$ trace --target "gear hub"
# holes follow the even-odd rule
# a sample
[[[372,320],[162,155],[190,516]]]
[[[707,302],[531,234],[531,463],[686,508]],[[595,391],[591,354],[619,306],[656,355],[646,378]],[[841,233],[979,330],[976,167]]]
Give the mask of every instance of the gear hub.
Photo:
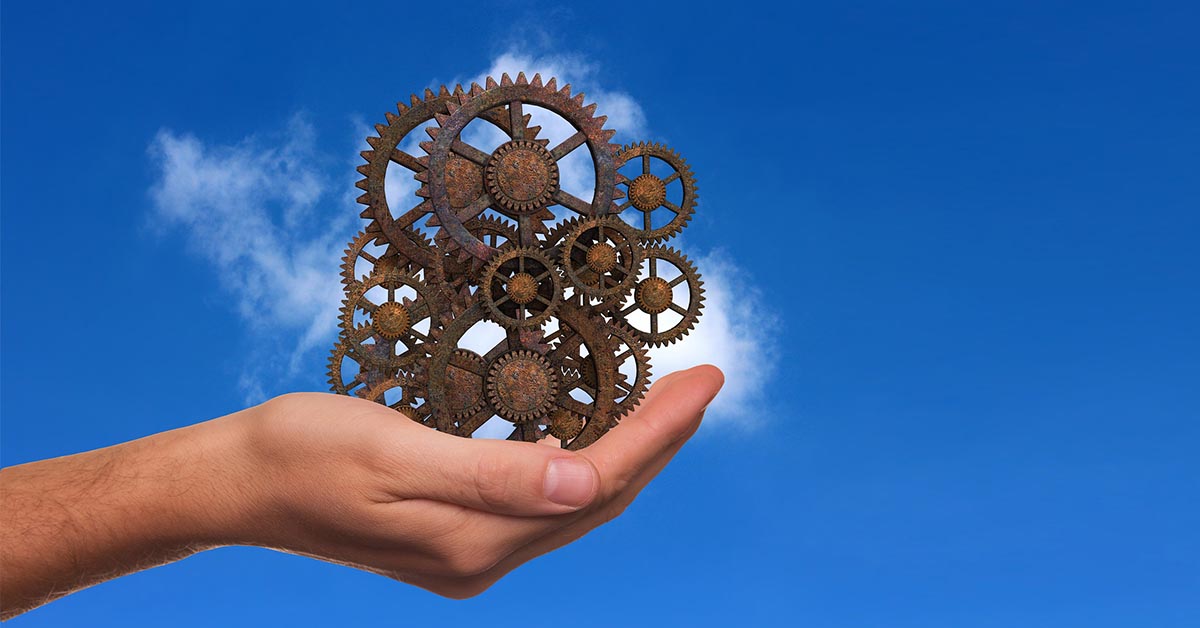
[[[488,391],[493,407],[501,417],[514,422],[526,422],[543,416],[550,410],[557,392],[558,378],[546,360],[536,353],[526,350],[515,350],[502,355],[492,364],[488,374]]]
[[[533,276],[524,272],[520,272],[509,279],[506,286],[506,293],[512,301],[521,305],[525,305],[531,302],[536,298],[538,285]]]
[[[641,211],[650,211],[659,207],[664,203],[666,196],[666,187],[662,180],[652,174],[639,175],[629,186],[628,197],[632,206]]]
[[[402,304],[395,302],[386,302],[378,307],[373,314],[372,322],[377,334],[388,340],[397,340],[410,330],[411,317],[407,309]]]
[[[658,277],[651,277],[644,280],[637,285],[635,292],[635,301],[640,308],[650,314],[660,314],[669,308],[673,300],[672,289],[666,281]]]
[[[560,409],[551,414],[549,421],[549,430],[550,434],[561,441],[568,441],[578,436],[582,431],[584,424],[583,418],[571,412],[564,409]]]
[[[591,270],[597,273],[605,273],[610,271],[616,267],[618,262],[616,249],[610,244],[606,242],[599,242],[589,247],[586,256],[586,263]]]
[[[559,175],[558,165],[552,155],[538,143],[527,140],[513,140],[498,147],[493,153],[485,169],[488,191],[499,206],[511,212],[519,214],[528,214],[544,208],[558,189]]]

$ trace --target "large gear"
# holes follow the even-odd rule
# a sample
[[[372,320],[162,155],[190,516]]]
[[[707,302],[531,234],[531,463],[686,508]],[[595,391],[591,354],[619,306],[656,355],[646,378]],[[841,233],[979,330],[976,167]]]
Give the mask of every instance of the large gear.
[[[420,145],[429,155],[427,183],[421,190],[432,202],[440,228],[472,255],[484,260],[490,259],[496,252],[469,232],[463,223],[490,207],[519,219],[521,245],[530,246],[536,244],[537,234],[545,231],[544,221],[554,217],[545,206],[553,202],[585,217],[606,215],[612,211],[616,187],[615,144],[608,143],[616,131],[604,129],[605,116],[595,116],[596,104],[586,105],[582,92],[572,96],[570,84],[559,88],[555,79],[543,84],[540,75],[535,74],[531,82],[521,72],[514,82],[506,73],[498,83],[489,76],[483,88],[475,84],[447,106],[448,114],[435,116],[440,127],[426,129],[433,139]],[[446,168],[453,154],[467,159],[487,169],[488,191],[473,207],[457,211],[451,206]],[[593,196],[590,200],[581,199],[558,186],[557,162],[575,149],[586,145],[595,168]],[[508,117],[510,141],[488,154],[462,140],[461,133],[473,119],[489,116]],[[523,111],[526,105],[540,107],[560,116],[576,132],[552,148],[546,139],[539,140],[528,125],[531,116]]]
[[[490,421],[504,420],[513,427],[508,439],[534,441],[550,436],[563,448],[580,449],[594,442],[636,407],[647,391],[651,378],[648,348],[675,342],[695,326],[703,303],[702,283],[694,265],[678,251],[658,244],[683,230],[696,208],[696,184],[690,168],[677,152],[657,144],[614,145],[604,117],[568,86],[520,74],[462,88],[430,90],[397,107],[368,139],[358,187],[367,225],[349,244],[340,269],[346,296],[340,315],[341,334],[329,358],[328,375],[332,391],[378,401],[435,430],[468,437]],[[588,150],[594,166],[594,188],[582,199],[560,187],[560,160],[580,147]],[[483,120],[507,136],[491,153],[471,146],[462,134],[473,120]],[[406,199],[387,198],[385,180],[393,166],[419,183],[410,208],[394,212]],[[552,145],[530,121],[534,106],[560,117],[570,128],[567,139]],[[489,347],[478,347],[480,325],[498,324],[505,335]],[[423,127],[430,140],[421,143],[422,157],[407,151],[413,131]],[[555,219],[554,204],[570,210],[575,216]],[[431,241],[421,229],[438,229]]]

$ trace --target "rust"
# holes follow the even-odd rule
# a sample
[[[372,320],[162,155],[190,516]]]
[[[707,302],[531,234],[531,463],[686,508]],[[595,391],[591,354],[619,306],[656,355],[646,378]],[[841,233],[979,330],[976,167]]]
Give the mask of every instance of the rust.
[[[534,441],[552,435],[564,448],[579,449],[594,442],[637,406],[649,386],[649,348],[676,342],[694,328],[703,305],[702,281],[693,263],[679,251],[662,244],[680,232],[692,217],[697,201],[695,178],[685,160],[669,147],[643,142],[622,147],[609,143],[615,131],[605,128],[606,118],[568,85],[521,74],[469,86],[429,90],[398,105],[367,141],[359,186],[367,227],[349,243],[340,272],[346,295],[340,314],[341,333],[328,362],[331,390],[381,402],[432,428],[468,437],[495,416],[512,423],[510,439]],[[595,167],[593,188],[579,197],[560,188],[559,161],[576,150],[587,150]],[[573,130],[566,140],[551,145],[530,122],[529,107],[547,109]],[[510,138],[490,153],[471,145],[460,135],[474,120],[484,120]],[[480,353],[459,345],[468,332],[486,320],[505,328],[506,337]],[[421,182],[413,199],[387,199],[384,182],[390,167]],[[399,148],[416,131],[428,136],[417,155]],[[432,241],[417,228],[437,229]]]

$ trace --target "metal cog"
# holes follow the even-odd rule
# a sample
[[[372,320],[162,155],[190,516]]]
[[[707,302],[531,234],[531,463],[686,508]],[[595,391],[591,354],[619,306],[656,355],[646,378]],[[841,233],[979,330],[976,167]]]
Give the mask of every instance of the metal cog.
[[[419,423],[423,422],[413,406],[415,400],[412,394],[407,390],[411,385],[411,380],[403,375],[382,380],[368,388],[359,389],[358,397],[381,404],[399,412],[410,419]],[[401,388],[401,395],[398,400],[390,404],[386,402],[386,393],[397,388]]]
[[[636,159],[641,157],[641,174],[631,180],[623,176],[620,184],[626,187],[626,200],[615,208],[622,213],[631,209],[642,214],[641,219],[634,224],[643,242],[659,242],[667,240],[681,231],[693,215],[698,197],[695,179],[686,161],[675,151],[661,144],[640,142],[622,147],[616,158],[618,169]],[[664,161],[674,172],[662,179],[651,173],[651,163],[652,157]],[[681,182],[683,191],[682,200],[678,205],[667,199],[667,186],[676,180]],[[654,228],[652,215],[660,209],[671,212],[673,216],[667,224]]]
[[[646,343],[652,347],[668,345],[687,334],[696,324],[703,306],[704,294],[701,278],[694,265],[678,250],[660,245],[646,246],[644,261],[648,268],[648,276],[638,282],[630,304],[615,312],[614,319],[620,319],[631,326]],[[681,319],[665,331],[659,328],[659,316],[669,310],[679,315]],[[636,310],[649,317],[649,328],[644,330],[628,321],[627,316]],[[668,281],[659,276],[659,261],[664,261],[678,270],[680,275]],[[675,302],[674,287],[686,281],[689,297],[686,307]]]
[[[377,235],[361,230],[348,244],[342,259],[341,272],[342,283],[348,290],[364,281],[370,273],[362,274],[355,271],[360,258],[370,264],[372,271],[376,268],[387,268],[413,272],[420,268],[419,262],[405,257],[399,254],[396,247],[389,245],[379,256],[366,249],[377,239]],[[410,241],[432,254],[432,242],[414,230],[408,229]]]
[[[538,327],[551,317],[563,299],[563,291],[560,277],[555,265],[547,255],[538,249],[530,247],[504,248],[488,265],[483,271],[478,296],[486,306],[492,319],[506,328],[525,329]]]
[[[442,294],[435,287],[431,287],[415,274],[384,267],[373,273],[362,283],[349,290],[340,311],[340,321],[343,332],[353,344],[353,350],[373,366],[399,367],[425,356],[434,331],[439,328],[446,314]],[[387,299],[377,304],[368,296],[377,286],[387,293]],[[357,310],[370,315],[370,321],[359,325],[353,323]],[[397,301],[397,291],[406,287],[412,289],[417,298],[402,296]],[[426,333],[416,330],[416,324],[429,318],[429,326]],[[397,343],[402,344],[406,351],[396,354]],[[374,343],[365,343],[370,338]]]
[[[470,90],[447,105],[448,114],[435,116],[441,127],[427,129],[433,140],[420,144],[429,156],[426,185],[420,189],[432,202],[439,226],[465,250],[481,260],[489,260],[497,251],[472,235],[463,223],[491,206],[501,212],[514,211],[519,219],[520,245],[536,246],[538,233],[546,232],[542,221],[554,217],[543,204],[553,202],[585,216],[603,216],[613,211],[613,200],[616,190],[615,145],[608,142],[616,131],[603,129],[606,116],[594,116],[596,104],[585,106],[583,93],[572,96],[569,84],[560,89],[553,78],[544,85],[539,74],[530,81],[520,72],[515,82],[505,73],[498,82],[489,76],[485,88],[473,83]],[[451,205],[445,169],[454,154],[487,169],[494,167],[497,174],[493,188],[470,207],[456,212]],[[583,144],[588,147],[595,169],[595,188],[591,202],[578,198],[557,186],[557,175],[550,166]],[[508,118],[511,141],[489,154],[464,142],[459,136],[472,120],[497,111]],[[522,111],[525,104],[545,108],[566,120],[577,132],[555,147],[547,148],[548,141],[534,139],[537,128],[528,126],[530,117]],[[534,148],[536,144],[550,157],[549,162]],[[505,183],[504,171],[512,174]],[[516,205],[517,210],[505,209]]]
[[[526,423],[545,416],[553,406],[558,387],[558,376],[546,358],[532,351],[522,349],[507,352],[493,361],[488,369],[487,383],[488,397],[493,410],[501,417],[515,423]]]
[[[360,152],[366,163],[356,169],[364,177],[355,184],[364,193],[357,198],[357,202],[367,206],[360,217],[373,221],[366,232],[384,238],[399,249],[399,253],[430,268],[434,260],[424,256],[419,246],[410,242],[411,227],[420,219],[433,214],[433,208],[427,199],[422,199],[413,207],[397,217],[393,217],[386,195],[386,174],[390,164],[400,165],[421,181],[429,164],[428,157],[415,157],[400,148],[402,141],[414,130],[435,120],[436,116],[445,114],[449,103],[456,103],[463,90],[461,86],[456,86],[452,92],[442,85],[437,92],[427,88],[422,96],[412,95],[409,104],[397,103],[397,114],[385,113],[386,122],[375,126],[377,134],[365,139],[372,149]],[[448,161],[440,165],[449,177],[446,200],[448,205],[461,196],[470,196],[471,188],[482,185],[482,171],[465,161],[452,163]],[[507,132],[508,119],[484,112],[479,117],[493,123]]]
[[[601,299],[622,295],[633,288],[642,259],[642,248],[634,229],[615,216],[585,219],[576,225],[559,245],[562,269],[574,288],[592,298]]]
[[[478,284],[480,273],[485,263],[459,248],[454,241],[440,231],[435,237],[437,243],[446,253],[444,264],[448,281],[457,288],[467,283]],[[473,235],[492,247],[498,249],[509,243],[515,244],[519,238],[516,225],[499,217],[491,216],[481,216],[463,223]]]

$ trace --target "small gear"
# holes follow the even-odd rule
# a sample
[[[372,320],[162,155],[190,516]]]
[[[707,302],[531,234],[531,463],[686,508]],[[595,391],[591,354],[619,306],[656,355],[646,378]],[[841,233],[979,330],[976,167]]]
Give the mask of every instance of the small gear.
[[[550,435],[564,442],[569,441],[575,438],[582,432],[584,425],[584,419],[576,414],[564,409],[558,409],[551,413],[548,423]]]
[[[616,311],[615,316],[629,324],[649,346],[665,346],[686,335],[694,326],[699,316],[704,298],[703,282],[694,265],[679,250],[659,245],[646,247],[645,261],[648,275],[637,283],[631,304]],[[660,316],[670,311],[681,318],[666,330],[660,329]],[[674,291],[675,287],[686,282],[688,297],[686,306],[676,302]],[[628,320],[628,315],[639,310],[648,320],[648,328],[644,329]],[[660,262],[676,269],[678,274],[669,281],[660,276]]]
[[[563,240],[560,246],[562,269],[574,288],[593,298],[602,299],[622,294],[633,288],[642,256],[642,247],[639,243],[635,230],[617,217],[609,216],[582,220]]]
[[[379,403],[397,411],[412,420],[418,422],[423,422],[414,408],[415,399],[408,389],[411,385],[411,380],[403,376],[399,376],[386,379],[368,388],[359,389],[358,397]],[[389,403],[387,401],[388,393],[396,389],[401,389],[396,401]]]
[[[543,416],[553,407],[558,387],[558,376],[544,357],[528,350],[516,350],[504,354],[492,362],[488,371],[487,384],[489,399],[493,409],[499,416],[515,423],[528,422]]]
[[[686,162],[676,151],[660,144],[642,142],[623,147],[618,153],[616,159],[617,167],[620,168],[640,158],[640,173],[632,179],[623,176],[622,184],[627,188],[626,201],[616,206],[616,210],[622,213],[631,209],[642,214],[634,223],[642,240],[646,242],[658,242],[665,241],[681,231],[693,215],[698,195],[694,176]],[[666,163],[673,172],[662,179],[652,173],[652,159],[657,159]],[[678,204],[668,199],[667,188],[677,180],[682,184],[682,197]],[[653,215],[660,210],[671,213],[671,217],[667,222],[656,227]]]
[[[506,327],[517,329],[538,327],[551,317],[562,300],[562,286],[556,267],[549,257],[537,249],[529,247],[514,247],[503,250],[488,265],[482,274],[480,297],[486,305],[493,320]]]
[[[341,270],[342,283],[349,289],[361,283],[377,268],[412,271],[420,268],[417,263],[398,254],[395,247],[389,246],[379,253],[368,250],[378,235],[361,230],[349,243],[342,259]],[[432,253],[432,243],[413,230],[409,235],[414,243]],[[366,262],[371,270],[365,273],[356,270],[360,261]]]
[[[362,283],[352,288],[343,302],[340,315],[343,333],[353,342],[354,351],[373,367],[399,368],[427,355],[427,346],[447,315],[443,296],[439,290],[426,284],[418,275],[386,268],[376,271]],[[367,321],[356,324],[354,319],[359,311],[367,316]],[[377,292],[387,297],[379,302]]]

